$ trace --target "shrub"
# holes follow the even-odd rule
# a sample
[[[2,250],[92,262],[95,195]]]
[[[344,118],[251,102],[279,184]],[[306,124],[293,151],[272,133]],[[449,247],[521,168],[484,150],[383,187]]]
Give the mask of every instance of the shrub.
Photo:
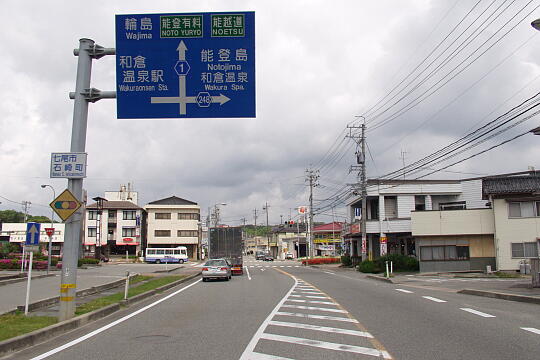
[[[344,255],[342,256],[341,257],[341,262],[343,266],[350,266],[352,265],[352,261],[350,256],[348,255]]]
[[[302,260],[302,264],[305,265],[310,265],[329,264],[333,264],[341,262],[340,258],[326,257],[324,258],[318,258],[308,259]]]
[[[387,261],[392,261],[393,265],[393,272],[419,271],[419,264],[418,260],[412,257],[407,256],[399,254],[388,254],[378,258],[374,260],[374,261],[381,270],[381,271],[385,271],[386,264],[384,263]]]
[[[378,264],[373,261],[367,260],[362,262],[357,266],[357,270],[364,273],[377,273],[381,272],[380,268],[376,265]]]
[[[95,265],[99,264],[99,259],[91,258],[83,258],[78,260],[78,264],[79,268],[80,266],[88,264]]]

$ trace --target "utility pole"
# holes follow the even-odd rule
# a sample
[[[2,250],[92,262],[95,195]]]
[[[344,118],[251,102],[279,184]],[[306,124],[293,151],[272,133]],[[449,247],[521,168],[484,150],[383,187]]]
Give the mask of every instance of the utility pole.
[[[310,168],[311,169],[306,169],[306,181],[309,182],[310,191],[309,200],[310,205],[309,206],[309,214],[308,225],[309,229],[308,233],[309,253],[309,257],[314,257],[313,233],[312,228],[313,230],[313,188],[318,186],[317,180],[319,179],[318,170],[314,170]]]
[[[405,181],[405,176],[406,172],[405,167],[405,154],[407,154],[407,151],[406,151],[402,149],[401,150],[401,154],[400,158],[402,159],[403,173],[403,178]]]
[[[280,225],[284,224],[283,223],[283,215],[280,215]]]
[[[266,213],[266,226],[267,244],[267,248],[269,254],[270,252],[270,241],[268,227],[269,229],[269,220],[268,209],[269,207],[267,201],[264,206],[263,209]]]
[[[23,207],[24,217],[24,223],[26,223],[28,219],[28,214],[31,203],[30,201],[22,201],[21,203]]]
[[[255,246],[255,251],[259,250],[258,249],[257,231],[257,209],[254,209],[254,228]]]
[[[365,146],[366,139],[365,137],[365,118],[361,116],[364,121],[361,126],[355,125],[348,125],[347,127],[350,131],[348,137],[353,139],[357,145],[356,155],[357,165],[352,165],[350,171],[357,170],[357,182],[355,185],[356,192],[360,186],[361,200],[362,203],[361,208],[361,243],[357,244],[357,255],[361,254],[362,261],[366,260],[367,250],[367,237],[366,230],[367,208],[367,188]],[[360,135],[357,133],[353,133],[353,129],[361,129]]]

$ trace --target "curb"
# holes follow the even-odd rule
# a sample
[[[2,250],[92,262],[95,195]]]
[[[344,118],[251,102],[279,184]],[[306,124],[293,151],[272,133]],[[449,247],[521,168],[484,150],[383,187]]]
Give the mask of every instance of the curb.
[[[27,277],[26,276],[22,276],[22,277],[19,276],[16,278],[4,280],[0,280],[0,286],[26,281],[27,281]],[[42,275],[32,276],[32,280],[48,277],[56,276],[58,274],[52,274],[46,275],[48,274],[44,274]]]
[[[393,283],[392,279],[387,278],[375,275],[366,275],[366,279],[367,278],[384,282],[391,283],[393,284],[394,282]]]
[[[493,292],[487,291],[468,289],[458,290],[457,293],[471,295],[480,296],[499,299],[529,303],[536,304],[540,304],[540,297],[535,297],[523,295],[519,295],[504,293]]]
[[[119,280],[101,285],[81,290],[76,292],[76,297],[82,297],[100,292],[114,288],[120,286],[125,283],[125,279],[119,279]],[[58,303],[60,296],[56,296],[54,297],[46,298],[33,303],[29,304],[28,309],[29,311],[33,311]],[[19,305],[16,310],[24,311],[24,305]],[[137,274],[132,275],[136,276]]]
[[[157,270],[152,273],[169,273],[182,268],[185,266],[179,266],[171,269],[165,270]]]
[[[200,275],[200,273],[196,273],[174,282],[136,296],[116,304],[112,304],[103,308],[76,317],[38,330],[9,339],[0,342],[0,356],[32,346],[36,345],[65,332],[70,331],[94,321],[105,317],[120,310],[122,305],[130,305],[145,299],[162,291],[167,290],[175,286],[192,279]]]

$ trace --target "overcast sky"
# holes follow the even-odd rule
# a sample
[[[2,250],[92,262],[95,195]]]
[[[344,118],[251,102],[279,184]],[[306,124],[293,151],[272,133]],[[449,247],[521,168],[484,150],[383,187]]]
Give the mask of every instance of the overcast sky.
[[[105,47],[115,47],[115,14],[255,11],[256,34],[257,118],[238,119],[117,120],[115,100],[103,100],[90,105],[87,139],[88,168],[84,186],[91,198],[130,182],[139,194],[139,205],[174,195],[197,202],[203,210],[215,203],[226,202],[221,214],[229,224],[236,225],[243,216],[251,224],[255,207],[262,216],[262,206],[268,201],[270,222],[285,221],[296,206],[308,204],[304,170],[312,164],[316,167],[324,166],[314,198],[322,200],[353,179],[347,168],[355,162],[354,147],[348,139],[339,150],[339,163],[333,168],[321,160],[337,139],[340,144],[346,125],[366,114],[369,150],[368,173],[370,178],[398,169],[402,164],[401,151],[405,152],[406,165],[461,137],[476,124],[491,120],[540,90],[540,34],[529,23],[540,16],[538,1],[488,1],[466,0],[431,1],[427,0],[237,1],[52,1],[2,0],[0,76],[3,85],[0,89],[0,210],[21,208],[20,201],[32,201],[31,214],[49,215],[50,189],[40,189],[40,184],[52,184],[58,193],[67,187],[67,180],[49,178],[51,152],[69,151],[73,105],[67,94],[74,90],[77,58],[71,53],[83,36]],[[473,8],[471,15],[459,26],[459,33],[485,10],[485,16],[499,7],[501,14],[459,55],[452,56],[441,72],[416,90],[419,96],[474,51],[473,60],[500,36],[510,32],[455,78],[416,107],[376,130],[369,129],[399,108],[392,108],[377,118],[367,110],[418,65]],[[526,136],[431,177],[440,179],[523,171],[529,166],[540,166],[540,137]],[[107,56],[93,63],[92,86],[104,90],[115,90],[115,57]],[[540,117],[535,117],[474,150],[480,150],[540,125]],[[315,220],[332,221],[329,212]],[[451,36],[438,50],[450,45]],[[337,214],[344,214],[344,208],[336,208]],[[418,72],[427,67],[428,61],[419,67]],[[511,22],[497,33],[507,20]]]

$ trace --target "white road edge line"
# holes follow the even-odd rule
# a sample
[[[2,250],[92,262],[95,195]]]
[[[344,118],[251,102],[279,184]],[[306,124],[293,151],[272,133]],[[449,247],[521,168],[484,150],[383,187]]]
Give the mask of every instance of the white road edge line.
[[[446,303],[447,301],[433,297],[429,296],[421,296],[424,298],[435,302],[442,303]]]
[[[30,360],[37,360],[44,359],[90,338],[135,316],[149,309],[174,296],[193,286],[201,281],[203,279],[199,279],[193,283],[182,288],[170,294],[165,297],[154,302],[140,309],[117,320],[104,326],[68,343],[47,352],[37,356]]]
[[[245,266],[243,267],[247,270],[246,271],[248,277],[248,280],[251,280],[251,277],[247,266]]]
[[[322,341],[307,339],[295,337],[272,334],[264,333],[261,338],[263,339],[284,342],[303,345],[332,350],[342,351],[374,356],[379,357],[382,355],[385,359],[392,359],[388,352],[379,350],[374,348],[369,348],[344,344],[334,343]]]
[[[283,304],[287,299],[294,289],[294,287],[298,285],[298,281],[296,277],[293,277],[294,283],[289,290],[272,311],[262,323],[246,347],[239,360],[249,360],[251,355],[253,355],[255,347],[260,339],[264,333],[264,331],[273,317],[276,315]]]
[[[492,318],[496,317],[496,316],[485,313],[469,308],[460,308],[461,310],[477,315],[487,318]]]
[[[540,335],[540,330],[535,328],[531,328],[521,327],[521,329]]]

